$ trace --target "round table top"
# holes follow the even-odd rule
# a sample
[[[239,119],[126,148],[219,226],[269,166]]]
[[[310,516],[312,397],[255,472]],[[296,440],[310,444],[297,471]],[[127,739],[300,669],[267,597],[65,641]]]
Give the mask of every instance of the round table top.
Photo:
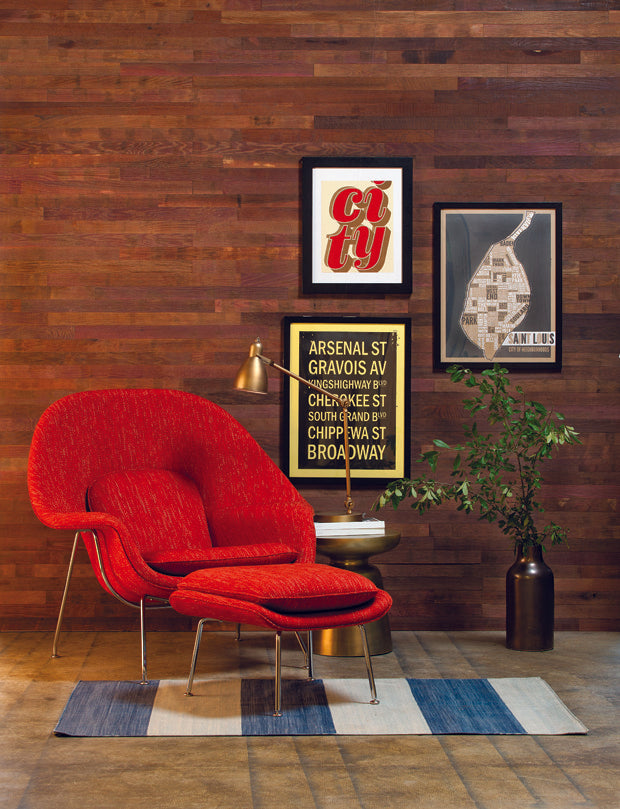
[[[356,534],[347,534],[317,537],[317,552],[335,559],[343,559],[362,558],[386,552],[397,546],[401,537],[400,532],[386,530],[382,532],[360,532]]]

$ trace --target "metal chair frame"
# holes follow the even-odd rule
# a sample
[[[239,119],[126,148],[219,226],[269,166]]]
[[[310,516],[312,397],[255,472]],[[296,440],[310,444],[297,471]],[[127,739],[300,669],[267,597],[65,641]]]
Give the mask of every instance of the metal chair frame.
[[[52,658],[59,658],[58,645],[70,583],[73,571],[78,541],[82,533],[88,533],[92,536],[97,558],[98,568],[105,586],[109,593],[126,606],[139,609],[140,615],[141,661],[141,684],[148,684],[147,673],[146,626],[146,609],[159,609],[170,608],[168,601],[160,597],[146,595],[137,603],[130,602],[117,593],[109,581],[103,565],[99,541],[96,531],[92,529],[80,529],[75,534],[55,631],[52,650]],[[161,603],[149,606],[148,601],[156,601]]]

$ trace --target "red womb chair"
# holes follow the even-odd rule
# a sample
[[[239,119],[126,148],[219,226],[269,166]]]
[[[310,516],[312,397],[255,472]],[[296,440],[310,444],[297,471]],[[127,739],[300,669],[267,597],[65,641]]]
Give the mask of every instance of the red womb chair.
[[[246,430],[222,408],[196,395],[171,389],[92,390],[66,396],[47,408],[35,429],[28,462],[28,487],[34,513],[47,527],[76,531],[54,639],[53,656],[56,652],[78,539],[81,535],[101,586],[121,601],[140,610],[142,681],[146,683],[145,609],[170,605],[168,599],[180,580],[190,572],[214,567],[314,562],[316,543],[312,509]]]

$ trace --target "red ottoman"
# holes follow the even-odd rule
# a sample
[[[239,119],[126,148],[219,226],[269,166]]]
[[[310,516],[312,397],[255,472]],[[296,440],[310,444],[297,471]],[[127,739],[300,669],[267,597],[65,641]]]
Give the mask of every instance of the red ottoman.
[[[215,568],[196,571],[181,579],[170,597],[170,605],[179,613],[200,618],[186,692],[190,696],[204,621],[209,620],[243,623],[276,630],[275,716],[281,715],[281,632],[287,630],[296,632],[309,631],[307,653],[309,676],[312,677],[312,630],[356,625],[360,627],[372,702],[378,702],[364,625],[383,617],[392,605],[392,598],[366,578],[353,572],[321,564],[298,563],[262,566],[242,566],[231,568]]]

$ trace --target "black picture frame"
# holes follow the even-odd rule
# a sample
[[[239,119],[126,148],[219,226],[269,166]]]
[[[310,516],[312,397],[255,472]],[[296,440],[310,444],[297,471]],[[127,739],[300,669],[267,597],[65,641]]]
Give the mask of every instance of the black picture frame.
[[[433,369],[440,372],[455,363],[481,369],[499,363],[510,370],[531,371],[561,371],[562,362],[562,203],[479,203],[439,202],[433,205],[434,316]]]
[[[302,234],[302,288],[304,294],[410,294],[412,290],[412,182],[413,159],[407,158],[306,157],[301,160]]]
[[[410,424],[411,322],[409,317],[290,316],[283,319],[284,363],[290,371],[340,396],[345,395],[352,401],[349,409],[349,449],[351,478],[359,482],[391,479],[408,476],[410,472]],[[339,404],[293,379],[284,377],[284,414],[283,469],[290,479],[307,482],[345,480],[342,410]]]

